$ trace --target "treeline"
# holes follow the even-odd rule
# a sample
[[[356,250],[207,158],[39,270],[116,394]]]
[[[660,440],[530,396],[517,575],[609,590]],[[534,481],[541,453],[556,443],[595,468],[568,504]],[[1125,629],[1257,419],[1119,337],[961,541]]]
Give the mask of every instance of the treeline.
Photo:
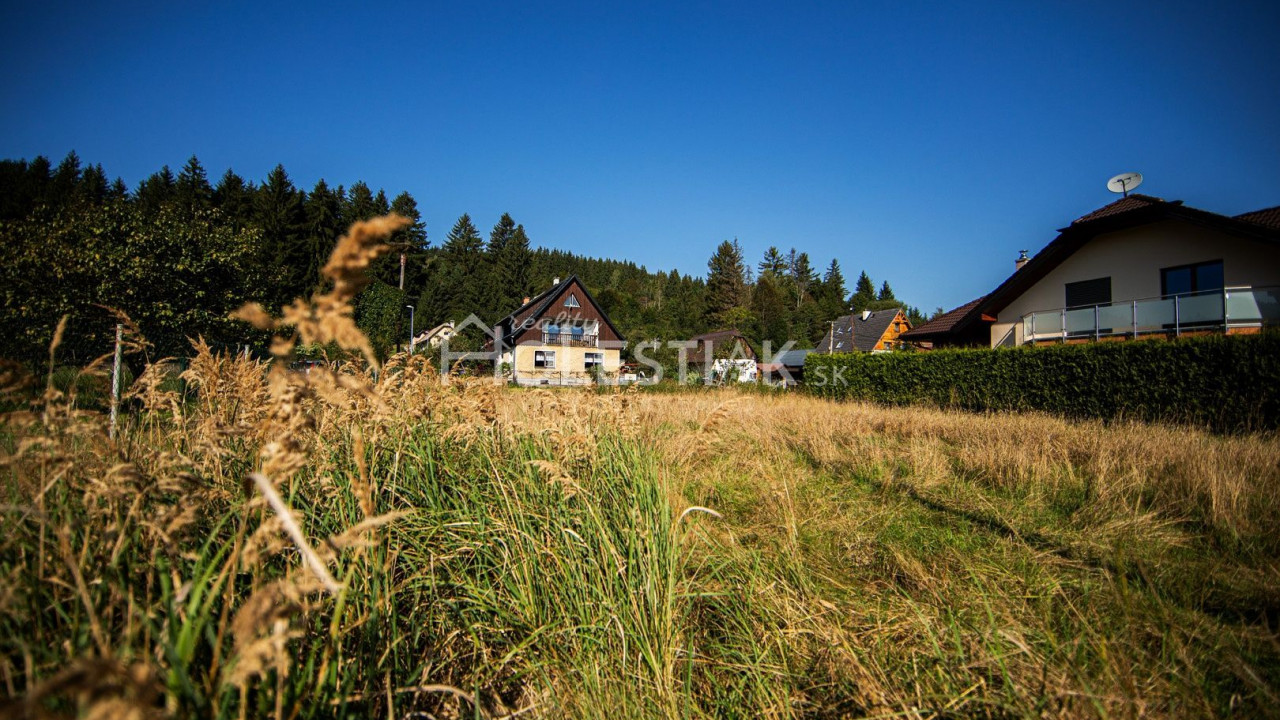
[[[884,280],[878,292],[865,270],[860,274],[853,293],[847,296],[844,276],[837,260],[833,258],[821,275],[813,266],[807,253],[792,249],[784,255],[777,247],[769,247],[754,269],[746,263],[737,240],[722,242],[709,261],[704,314],[706,324],[716,328],[736,328],[758,341],[769,340],[775,349],[789,340],[795,340],[798,348],[812,347],[825,333],[829,321],[847,313],[902,307],[914,326],[926,320],[919,310],[896,299],[888,282]]]
[[[864,271],[850,296],[835,259],[821,275],[813,269],[806,253],[770,248],[756,268],[747,264],[736,241],[722,243],[711,258],[706,280],[673,270],[652,272],[634,263],[533,247],[524,227],[505,213],[485,235],[467,214],[458,219],[437,248],[430,243],[415,197],[404,191],[393,196],[362,181],[336,186],[321,178],[310,190],[299,189],[279,164],[260,181],[247,180],[229,169],[214,182],[194,155],[176,174],[166,166],[131,189],[119,178],[111,181],[101,165],[84,165],[73,151],[55,167],[45,158],[0,161],[0,240],[4,249],[0,356],[32,362],[45,358],[58,319],[67,315],[71,324],[59,353],[65,363],[84,362],[108,351],[115,321],[107,307],[127,313],[150,342],[152,357],[188,354],[187,337],[202,336],[216,348],[265,350],[268,339],[227,315],[248,300],[273,309],[322,287],[321,269],[337,237],[353,222],[396,211],[414,222],[393,239],[395,249],[370,267],[373,282],[357,301],[357,320],[384,356],[408,341],[411,305],[417,331],[473,313],[487,322],[495,322],[560,277],[578,274],[624,335],[632,340],[683,339],[704,331],[735,327],[758,341],[795,339],[801,347],[819,340],[827,321],[851,310],[899,305],[886,281],[877,292]]]

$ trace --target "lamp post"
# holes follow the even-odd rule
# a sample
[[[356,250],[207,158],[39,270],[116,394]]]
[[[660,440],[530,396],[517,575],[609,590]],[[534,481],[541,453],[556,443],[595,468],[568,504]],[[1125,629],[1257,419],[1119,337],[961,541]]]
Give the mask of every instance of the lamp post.
[[[415,307],[412,305],[405,305],[406,308],[410,309],[411,313],[410,326],[410,332],[409,353],[412,355],[415,349],[415,336],[414,325]]]

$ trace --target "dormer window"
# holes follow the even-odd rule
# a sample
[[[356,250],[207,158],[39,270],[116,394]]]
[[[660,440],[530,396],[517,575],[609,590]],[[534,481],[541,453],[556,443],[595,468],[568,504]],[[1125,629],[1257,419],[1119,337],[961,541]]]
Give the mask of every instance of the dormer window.
[[[565,301],[563,306],[570,308],[579,308],[580,304],[575,294],[571,293]]]

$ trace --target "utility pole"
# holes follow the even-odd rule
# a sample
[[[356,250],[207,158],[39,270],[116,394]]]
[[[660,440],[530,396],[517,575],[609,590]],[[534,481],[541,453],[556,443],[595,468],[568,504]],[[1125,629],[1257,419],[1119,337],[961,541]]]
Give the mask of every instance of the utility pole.
[[[407,261],[407,255],[403,251],[400,255],[399,289],[403,291],[404,287],[406,263]]]
[[[835,326],[837,319],[832,321],[828,321],[830,328],[829,340],[828,355],[832,355],[833,353]]]

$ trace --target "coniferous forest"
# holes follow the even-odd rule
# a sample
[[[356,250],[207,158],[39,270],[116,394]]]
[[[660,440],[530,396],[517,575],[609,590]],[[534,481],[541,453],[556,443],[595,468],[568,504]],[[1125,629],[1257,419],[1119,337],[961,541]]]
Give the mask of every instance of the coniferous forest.
[[[110,350],[118,311],[127,315],[149,342],[150,358],[189,355],[189,338],[202,337],[216,349],[263,351],[269,339],[228,314],[250,300],[274,309],[320,288],[320,270],[336,239],[352,222],[394,212],[414,221],[393,240],[397,251],[383,255],[370,269],[375,280],[357,301],[357,321],[383,356],[408,341],[409,305],[414,305],[417,331],[472,314],[494,323],[557,278],[577,274],[629,341],[683,339],[705,331],[735,327],[757,342],[770,340],[776,347],[790,338],[808,348],[823,335],[827,321],[847,312],[903,305],[915,324],[924,321],[917,310],[896,300],[887,280],[878,289],[864,271],[849,290],[837,260],[816,267],[807,253],[770,247],[755,265],[745,258],[737,241],[722,241],[710,256],[706,278],[640,266],[625,260],[588,257],[535,245],[525,227],[505,213],[487,231],[465,214],[440,238],[429,238],[417,201],[409,192],[388,193],[362,181],[333,185],[322,178],[309,190],[297,187],[280,164],[258,182],[229,170],[214,179],[193,155],[176,174],[166,165],[131,189],[120,179],[110,180],[101,164],[84,164],[73,151],[55,166],[46,158],[0,161],[0,233],[3,311],[0,356],[32,363],[47,361],[47,349],[61,317],[69,320],[58,358],[68,364],[84,363]],[[400,254],[405,256],[402,288]]]

